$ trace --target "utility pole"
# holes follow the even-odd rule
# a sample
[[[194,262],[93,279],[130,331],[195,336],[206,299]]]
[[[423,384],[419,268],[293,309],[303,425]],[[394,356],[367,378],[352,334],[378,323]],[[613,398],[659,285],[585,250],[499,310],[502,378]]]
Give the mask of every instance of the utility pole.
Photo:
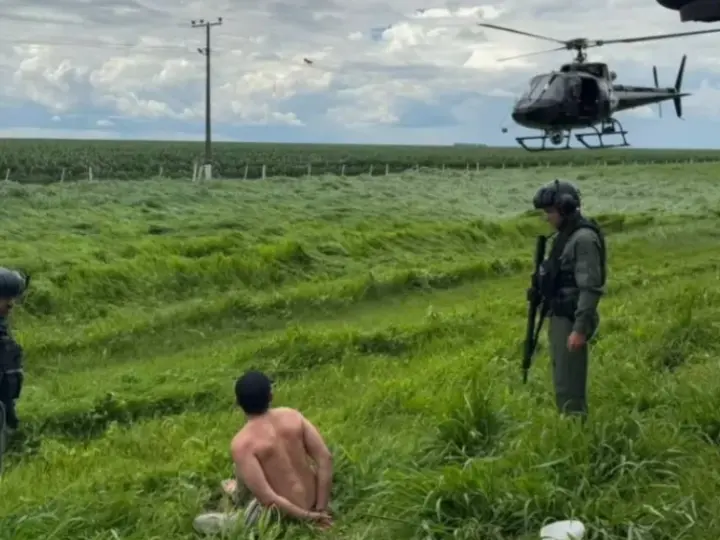
[[[206,32],[206,46],[203,48],[197,48],[198,52],[206,57],[206,92],[205,115],[205,161],[203,171],[203,179],[212,179],[212,161],[211,138],[211,27],[222,25],[222,19],[220,16],[216,21],[212,22],[203,19],[191,21],[192,28],[205,28]]]

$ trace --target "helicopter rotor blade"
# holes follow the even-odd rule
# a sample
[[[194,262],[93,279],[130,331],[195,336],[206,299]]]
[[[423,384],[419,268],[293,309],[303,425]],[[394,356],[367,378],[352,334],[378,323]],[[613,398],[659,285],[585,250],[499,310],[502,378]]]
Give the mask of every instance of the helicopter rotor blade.
[[[682,119],[682,105],[681,98],[684,96],[681,93],[682,82],[687,58],[687,55],[683,55],[680,66],[677,76],[675,86],[674,88],[676,95],[673,99],[674,104],[676,112],[678,118]]]
[[[529,53],[522,54],[509,57],[501,58],[496,61],[501,62],[517,59],[534,56],[555,52],[566,50],[565,46],[557,48]]]
[[[525,36],[552,42],[565,45],[566,41],[561,40],[527,32],[521,31],[506,27],[485,23],[477,23],[479,26],[512,33]]]
[[[705,30],[701,30],[686,32],[662,34],[628,38],[601,40],[589,40],[582,38],[578,38],[566,41],[492,24],[486,23],[477,23],[478,26],[507,32],[515,34],[552,42],[563,45],[563,47],[550,51],[541,51],[537,53],[531,53],[523,55],[501,59],[502,61],[549,52],[559,51],[564,49],[577,51],[581,63],[585,57],[582,51],[588,49],[610,44],[626,44],[668,39],[689,36],[714,33],[720,32],[720,28]]]
[[[608,44],[629,43],[633,43],[674,38],[695,35],[714,33],[720,32],[720,28],[694,31],[677,33],[663,34],[630,38],[615,39],[607,40],[595,40],[591,42],[591,46],[600,46]]]
[[[653,65],[653,73],[654,81],[656,89],[659,89],[659,83],[657,67]],[[658,102],[658,109],[659,117],[662,118],[662,102]]]

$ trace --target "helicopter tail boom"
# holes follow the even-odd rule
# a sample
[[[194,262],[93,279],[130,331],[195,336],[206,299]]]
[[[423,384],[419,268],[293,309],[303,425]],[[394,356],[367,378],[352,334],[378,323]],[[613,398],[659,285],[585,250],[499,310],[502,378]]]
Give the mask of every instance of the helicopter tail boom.
[[[618,100],[614,110],[618,112],[648,105],[658,105],[659,113],[662,118],[662,110],[660,107],[660,102],[672,100],[678,118],[682,118],[682,98],[691,95],[687,92],[683,92],[682,85],[687,57],[685,54],[681,61],[674,87],[660,87],[657,75],[657,69],[653,66],[654,87],[649,87],[621,85],[613,85],[613,89]]]

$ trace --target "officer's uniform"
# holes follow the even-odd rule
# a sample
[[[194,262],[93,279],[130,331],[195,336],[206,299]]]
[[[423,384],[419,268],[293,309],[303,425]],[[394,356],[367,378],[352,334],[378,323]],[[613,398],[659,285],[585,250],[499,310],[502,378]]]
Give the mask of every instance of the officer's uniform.
[[[580,193],[571,183],[557,181],[540,189],[536,194],[533,202],[536,209],[556,208],[563,218],[563,222],[554,238],[549,258],[541,266],[540,287],[544,300],[548,304],[550,317],[548,332],[553,378],[557,408],[562,413],[586,415],[588,411],[587,398],[588,354],[588,342],[595,335],[600,321],[597,307],[604,290],[606,278],[606,249],[604,235],[595,221],[584,218],[580,213]],[[586,344],[576,351],[568,350],[568,339],[573,330],[586,338]]]
[[[0,427],[16,429],[20,423],[16,413],[15,402],[20,396],[23,384],[23,351],[19,344],[15,341],[11,334],[5,319],[0,316],[0,416],[4,411],[4,418],[0,417]],[[15,298],[21,296],[26,289],[28,280],[19,273],[0,267],[0,298]]]

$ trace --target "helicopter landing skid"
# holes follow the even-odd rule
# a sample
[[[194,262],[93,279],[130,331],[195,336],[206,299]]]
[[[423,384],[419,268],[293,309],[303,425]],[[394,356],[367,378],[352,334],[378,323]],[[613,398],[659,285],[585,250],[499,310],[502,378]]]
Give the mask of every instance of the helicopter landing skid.
[[[576,133],[575,137],[586,149],[605,149],[625,147],[630,146],[625,137],[628,133],[619,121],[613,118],[601,122],[600,129],[593,125],[588,127],[593,131],[582,133]],[[547,132],[543,135],[523,137],[517,137],[516,140],[524,150],[531,152],[540,152],[561,151],[573,149],[570,145],[571,139],[571,129],[566,132]],[[604,137],[619,136],[622,138],[622,142],[617,144],[605,144]],[[526,141],[542,141],[541,145],[537,147],[531,147],[526,144]],[[598,141],[596,145],[589,144],[586,138],[597,137]],[[553,147],[547,147],[548,142],[552,143]]]
[[[604,149],[626,147],[630,146],[625,137],[628,132],[624,130],[622,124],[614,118],[602,122],[600,130],[595,126],[590,126],[593,132],[580,133],[575,135],[576,139],[588,149]],[[604,142],[604,136],[620,136],[622,139],[622,143],[606,145]],[[595,145],[591,145],[584,139],[587,137],[597,137],[599,143]]]
[[[526,151],[533,152],[545,152],[567,150],[571,149],[570,144],[570,131],[566,133],[556,133],[552,135],[547,133],[539,136],[517,137],[516,140]],[[526,144],[526,141],[543,141],[540,147],[531,147]],[[547,147],[546,145],[548,141],[555,147]]]

